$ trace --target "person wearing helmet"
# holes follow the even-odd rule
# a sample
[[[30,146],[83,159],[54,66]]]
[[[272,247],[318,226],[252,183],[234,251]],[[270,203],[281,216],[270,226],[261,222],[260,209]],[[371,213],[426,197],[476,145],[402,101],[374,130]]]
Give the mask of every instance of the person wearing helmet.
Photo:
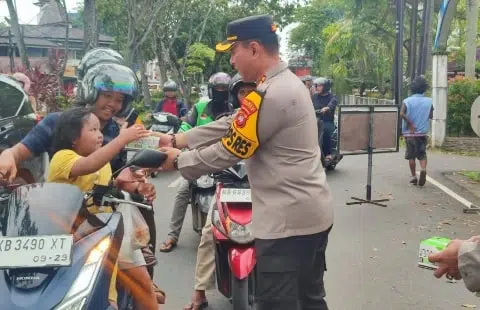
[[[314,87],[313,86],[313,80],[312,76],[308,75],[306,75],[301,79],[304,84],[309,91],[311,95],[313,95],[315,91]]]
[[[231,96],[230,102],[234,110],[240,108],[241,102],[250,92],[256,89],[256,83],[254,82],[243,81],[243,79],[238,72],[232,79],[229,88],[229,92]]]
[[[106,49],[96,49],[95,52],[90,52],[85,55],[80,66],[80,77],[75,106],[89,107],[99,120],[104,140],[103,144],[107,144],[119,135],[121,128],[112,118],[127,109],[138,96],[138,81],[133,71],[127,67],[117,58],[112,62],[97,58],[102,55],[116,55],[113,51]],[[23,140],[0,154],[0,179],[14,180],[17,172],[17,165],[36,155],[46,152],[52,157],[52,143],[53,133],[61,112],[49,113],[42,121],[27,134]],[[137,192],[152,200],[155,196],[155,189],[153,185],[146,183],[140,178],[136,178],[132,181],[128,175],[129,169],[124,169],[117,179],[120,188],[130,192]],[[146,292],[151,295],[155,302],[154,287],[145,266],[145,259],[140,255],[132,268],[124,271],[130,278],[138,283],[151,283]],[[122,168],[126,161],[126,152],[121,152],[110,162],[113,171]],[[122,178],[131,180],[129,182],[119,182]],[[139,187],[130,188],[133,182]]]
[[[188,112],[187,107],[183,101],[177,98],[177,94],[178,88],[177,84],[173,81],[167,81],[163,86],[164,98],[157,104],[154,112],[167,112],[172,114],[178,117],[183,117]]]
[[[212,75],[209,80],[208,86],[210,100],[199,100],[191,109],[186,116],[180,128],[179,132],[185,132],[195,127],[205,125],[212,122],[223,115],[232,111],[228,102],[229,96],[229,87],[231,84],[231,79],[229,75],[223,72],[219,72]],[[160,252],[170,252],[176,247],[182,229],[185,216],[187,211],[190,195],[190,182],[183,178],[175,197],[173,210],[169,227],[170,231],[166,240],[162,244],[160,248]]]
[[[321,148],[327,162],[333,160],[332,151],[332,141],[331,137],[335,127],[334,122],[335,110],[338,103],[337,97],[331,93],[332,82],[328,79],[322,77],[317,79],[313,82],[316,93],[312,97],[313,104],[316,111],[318,111],[317,116],[323,123],[323,136],[318,139],[323,141],[322,142]]]

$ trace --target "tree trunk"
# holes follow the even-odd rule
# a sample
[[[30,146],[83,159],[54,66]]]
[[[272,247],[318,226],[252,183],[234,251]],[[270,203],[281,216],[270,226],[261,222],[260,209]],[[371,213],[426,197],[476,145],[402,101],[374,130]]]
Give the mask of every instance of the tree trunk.
[[[63,82],[64,73],[67,65],[68,59],[68,55],[69,37],[70,27],[69,18],[66,5],[65,0],[57,0],[61,7],[60,9],[63,9],[63,13],[65,14],[66,27],[65,31],[66,33],[64,45],[64,54],[62,66],[59,72],[58,73],[58,80],[60,92],[65,95],[65,88]]]
[[[433,39],[435,23],[435,18],[433,18],[435,10],[435,4],[436,0],[427,0],[426,8],[427,7],[428,8],[426,24],[427,30],[425,43],[426,41],[426,57],[425,72],[430,72],[433,64],[433,53],[432,55],[433,47]]]
[[[148,77],[146,73],[146,66],[147,64],[142,54],[143,53],[139,53],[140,67],[141,79],[142,89],[144,104],[145,107],[151,107],[151,98],[149,89],[148,84]]]
[[[99,36],[96,9],[96,0],[84,0],[84,51],[85,53],[91,49],[96,48],[98,45]]]
[[[467,8],[466,37],[466,45],[465,68],[465,77],[475,77],[476,50],[477,25],[478,21],[478,9],[479,9],[477,0],[467,0]]]
[[[23,33],[20,27],[16,10],[12,0],[6,0],[9,12],[11,29],[13,33],[14,38],[14,42],[15,42],[18,48],[21,60],[23,64],[28,71],[31,69],[23,38]]]

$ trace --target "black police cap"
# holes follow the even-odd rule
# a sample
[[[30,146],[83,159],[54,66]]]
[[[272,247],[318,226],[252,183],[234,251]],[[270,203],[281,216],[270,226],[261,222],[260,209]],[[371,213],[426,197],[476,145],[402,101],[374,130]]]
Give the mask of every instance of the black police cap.
[[[224,41],[216,45],[217,52],[228,52],[237,41],[254,40],[256,39],[261,41],[276,35],[277,26],[274,23],[272,17],[265,15],[257,15],[239,19],[229,23],[227,26],[227,39]]]

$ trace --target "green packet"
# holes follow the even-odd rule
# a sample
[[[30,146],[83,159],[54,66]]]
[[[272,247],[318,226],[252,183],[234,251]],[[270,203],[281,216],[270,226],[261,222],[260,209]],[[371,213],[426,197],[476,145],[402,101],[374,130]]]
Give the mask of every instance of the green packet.
[[[433,237],[428,239],[421,241],[419,251],[419,259],[418,266],[423,268],[432,269],[437,269],[438,267],[433,263],[428,260],[428,255],[436,253],[444,250],[450,242],[452,240],[447,238],[441,237]]]

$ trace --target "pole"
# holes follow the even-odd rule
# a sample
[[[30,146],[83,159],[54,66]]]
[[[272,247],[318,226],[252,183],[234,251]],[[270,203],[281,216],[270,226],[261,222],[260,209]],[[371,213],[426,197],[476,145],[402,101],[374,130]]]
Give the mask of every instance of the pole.
[[[367,180],[366,195],[366,199],[367,201],[371,201],[372,195],[372,180],[373,158],[373,151],[374,129],[374,107],[370,105],[369,108],[369,129],[368,152],[368,161]]]
[[[410,73],[409,71],[410,80],[411,82],[415,78],[416,72],[416,67],[417,45],[417,36],[418,4],[418,0],[413,0],[412,3],[412,15],[410,29],[410,53],[411,59],[409,60],[410,66]]]
[[[427,50],[424,45],[427,43],[426,37],[428,33],[429,26],[427,18],[428,6],[429,8],[428,0],[424,0],[423,3],[422,21],[420,33],[419,52],[419,56],[417,68],[417,76],[424,75],[425,71],[425,63],[427,56],[426,54]]]
[[[396,105],[400,106],[402,101],[403,83],[403,47],[404,13],[404,0],[396,0],[396,55],[395,82],[395,101]]]
[[[8,31],[8,35],[9,43],[8,51],[10,63],[10,71],[13,73],[15,65],[14,58],[15,48],[13,45],[11,31],[9,27]]]

